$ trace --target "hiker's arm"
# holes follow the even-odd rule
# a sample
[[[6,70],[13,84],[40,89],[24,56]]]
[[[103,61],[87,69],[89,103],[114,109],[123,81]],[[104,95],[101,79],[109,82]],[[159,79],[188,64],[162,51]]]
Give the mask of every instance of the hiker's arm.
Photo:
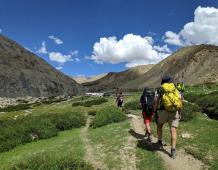
[[[153,104],[153,113],[155,113],[157,109],[160,98],[159,96],[155,96]]]

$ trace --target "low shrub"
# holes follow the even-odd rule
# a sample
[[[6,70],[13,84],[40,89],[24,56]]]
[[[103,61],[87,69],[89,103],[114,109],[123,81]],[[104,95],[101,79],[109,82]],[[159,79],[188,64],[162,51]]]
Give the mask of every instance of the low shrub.
[[[67,112],[65,113],[53,113],[45,115],[35,116],[28,116],[19,118],[19,117],[15,120],[1,120],[0,123],[0,152],[8,151],[9,150],[20,144],[24,144],[32,141],[35,140],[43,139],[52,137],[57,135],[59,131],[66,130],[74,128],[77,128],[82,126],[85,125],[86,119],[85,115],[81,113]]]
[[[139,104],[139,100],[135,100],[127,102],[124,106],[125,109],[132,110],[140,110],[141,109],[141,105]]]
[[[58,130],[56,129],[54,124],[52,124],[50,120],[46,119],[39,119],[35,117],[29,117],[24,119],[10,120],[1,121],[0,124],[0,152],[8,151],[9,150],[20,144],[24,144],[32,141],[35,140],[47,138],[54,136],[58,134]]]
[[[97,112],[96,110],[90,110],[89,112],[88,110],[88,115],[95,116]]]
[[[75,106],[83,106],[83,102],[76,102],[72,103],[73,108]]]
[[[196,100],[195,103],[196,103],[201,107],[203,112],[209,115],[218,115],[218,92],[214,92],[209,94],[208,94],[201,97]]]
[[[28,169],[34,170],[43,169],[62,170],[94,170],[94,168],[88,163],[78,158],[77,159],[73,158],[68,155],[57,155],[46,153],[38,153],[33,156],[29,156],[22,160],[18,162],[16,162],[12,164],[10,169],[17,170],[30,170]]]
[[[103,109],[98,111],[96,114],[95,119],[94,117],[92,124],[91,122],[91,127],[95,128],[103,126],[114,122],[118,122],[126,119],[126,117],[124,113],[120,110],[117,108],[113,106],[108,106],[104,108]]]
[[[9,112],[22,110],[29,109],[31,108],[31,104],[20,104],[13,106],[9,106],[5,108],[0,108],[0,112]]]
[[[85,101],[83,104],[83,106],[88,107],[90,107],[94,105],[98,105],[102,104],[106,102],[107,102],[109,101],[105,98],[101,97],[102,98],[99,98],[91,100]]]
[[[109,101],[105,98],[101,97],[102,98],[98,98],[90,100],[80,101],[72,103],[73,108],[75,106],[81,106],[90,107],[94,105],[98,105],[102,104],[106,102],[107,102]]]
[[[74,128],[78,128],[84,125],[85,125],[86,121],[86,118],[84,114],[76,112],[68,112],[64,114],[52,114],[52,116],[50,115],[48,115],[52,117],[50,118],[53,123],[54,123],[56,128],[61,131],[66,130],[68,130]]]
[[[68,100],[66,98],[62,98],[48,97],[50,98],[46,98],[41,101],[42,104],[48,104],[57,103]]]
[[[203,94],[189,93],[185,93],[184,95],[184,99],[190,102],[194,102],[198,99],[203,96]]]
[[[198,114],[196,113],[201,111],[201,109],[198,105],[186,102],[184,102],[182,111],[181,120],[186,122],[189,121],[193,120],[197,115]]]
[[[89,96],[81,96],[73,98],[73,101],[82,101],[87,100],[91,97]]]

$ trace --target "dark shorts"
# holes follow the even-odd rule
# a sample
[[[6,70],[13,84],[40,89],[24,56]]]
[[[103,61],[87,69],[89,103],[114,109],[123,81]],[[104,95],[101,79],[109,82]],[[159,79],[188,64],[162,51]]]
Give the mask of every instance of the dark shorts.
[[[118,101],[117,105],[118,107],[122,107],[123,103],[123,101]]]

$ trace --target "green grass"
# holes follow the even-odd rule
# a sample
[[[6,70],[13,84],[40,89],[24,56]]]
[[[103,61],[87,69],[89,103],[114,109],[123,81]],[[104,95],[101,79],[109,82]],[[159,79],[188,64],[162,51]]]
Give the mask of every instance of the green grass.
[[[61,169],[60,167],[64,167],[63,169],[69,169],[73,163],[76,163],[75,167],[79,165],[84,166],[83,158],[85,153],[85,149],[80,137],[80,129],[71,130],[62,132],[56,137],[49,139],[42,140],[24,145],[21,145],[10,151],[0,154],[0,169],[16,169],[13,167],[18,167],[17,169],[53,169]],[[89,165],[86,166],[89,167]]]
[[[91,122],[91,127],[95,128],[99,127],[115,122],[119,122],[125,120],[126,118],[125,114],[119,109],[117,107],[113,106],[108,106],[102,109],[97,112],[95,117],[92,123]]]
[[[181,122],[178,129],[178,139],[177,146],[180,148],[185,149],[185,151],[191,154],[195,157],[201,160],[207,165],[211,166],[211,169],[218,169],[218,132],[218,121],[209,119],[203,115],[199,113],[192,121],[188,122]],[[167,124],[164,127],[163,133],[164,133],[163,137],[166,142],[170,143],[170,137],[169,128]],[[191,134],[191,138],[187,139],[184,139],[181,137],[182,133],[187,133]],[[157,125],[153,124],[153,131],[156,131],[156,126]]]
[[[119,151],[124,145],[126,141],[129,134],[128,133],[129,125],[128,121],[122,121],[124,122],[117,123],[113,123],[103,127],[94,129],[90,129],[89,135],[88,137],[90,138],[92,146],[97,150],[98,147],[102,147],[98,150],[100,150],[100,152],[96,151],[96,154],[100,154],[102,154],[98,156],[102,157],[102,159],[108,170],[109,169],[119,169],[122,164],[121,159],[119,155]],[[105,154],[100,153],[102,152]]]
[[[130,127],[127,120],[116,123],[112,123],[111,119],[114,120],[113,109],[117,108],[108,109],[111,105],[115,106],[115,97],[108,97],[107,102],[97,105],[93,105],[89,107],[79,106],[72,107],[72,102],[81,102],[93,100],[93,97],[87,98],[76,97],[67,101],[49,104],[42,104],[27,110],[31,112],[29,116],[43,117],[45,128],[50,124],[54,124],[54,120],[59,120],[58,130],[66,130],[69,126],[68,122],[65,118],[61,119],[56,119],[57,114],[75,112],[80,112],[94,115],[94,110],[98,113],[102,112],[100,115],[96,116],[101,127],[97,128],[90,128],[87,136],[91,141],[91,145],[98,156],[102,157],[102,160],[108,169],[120,169],[123,163],[121,158],[119,150],[122,149],[129,136],[128,130]],[[89,167],[90,166],[83,162],[85,150],[80,137],[80,129],[74,129],[72,130],[62,131],[56,136],[49,139],[44,139],[36,141],[23,145],[19,145],[7,152],[0,153],[0,169],[11,169],[16,166],[22,169],[37,166],[43,169],[70,169],[73,165],[82,167],[85,166]],[[201,114],[195,112],[199,110],[188,103],[183,112],[188,117],[188,121],[181,122],[178,131],[178,147],[182,148],[204,162],[212,168],[210,169],[218,169],[218,133],[218,122],[214,120],[209,119]],[[137,164],[138,169],[164,169],[163,163],[155,152],[149,151],[139,144],[135,151],[132,151],[128,154],[136,154]],[[0,121],[12,121],[16,116],[16,120],[26,118],[24,110],[18,110],[0,114]],[[124,103],[127,103],[131,101],[138,101],[140,94],[132,94],[134,95],[124,97]],[[169,129],[167,125],[164,126],[164,140],[170,143]],[[181,133],[190,133],[192,137],[191,139],[181,139]],[[196,93],[200,94],[202,89],[198,87],[194,87]],[[43,116],[48,116],[48,112],[55,119],[50,119]],[[140,110],[134,110],[137,114],[141,114]],[[154,123],[152,125],[154,131],[156,131],[156,127]],[[188,114],[191,109],[193,114]],[[214,91],[213,87],[210,91],[210,92]],[[119,115],[121,114],[121,110],[119,110]],[[4,134],[8,134],[6,130]],[[0,142],[3,141],[0,137]]]
[[[149,150],[145,148],[146,144],[144,142],[140,141],[139,140],[138,147],[136,150],[137,164],[137,169],[142,170],[165,170],[165,167],[163,161],[158,155],[156,152],[149,151]]]
[[[20,144],[24,144],[32,141],[35,140],[43,139],[52,137],[57,135],[59,131],[66,130],[74,128],[77,128],[82,126],[85,125],[86,119],[84,114],[83,113],[71,112],[62,112],[64,113],[54,114],[46,114],[38,116],[30,116],[32,115],[20,117],[18,119],[14,120],[15,119],[9,120],[0,120],[0,152],[7,151],[14,148],[15,147]]]

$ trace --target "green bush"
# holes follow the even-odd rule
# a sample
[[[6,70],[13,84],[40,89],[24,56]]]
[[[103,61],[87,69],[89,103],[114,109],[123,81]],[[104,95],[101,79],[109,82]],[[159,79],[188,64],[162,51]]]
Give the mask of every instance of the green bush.
[[[94,105],[98,105],[102,104],[106,102],[107,102],[109,101],[105,98],[101,97],[102,98],[99,98],[91,100],[85,101],[83,104],[83,106],[88,107],[90,107]]]
[[[96,114],[95,119],[94,117],[92,124],[91,122],[91,127],[95,128],[103,126],[114,122],[118,122],[126,119],[126,117],[124,113],[120,110],[117,108],[113,106],[109,106],[104,108],[103,109],[98,111]]]
[[[62,131],[64,130],[68,130],[74,128],[78,128],[84,125],[85,125],[86,121],[86,119],[85,115],[80,113],[74,112],[67,112],[69,113],[61,114],[56,114],[51,116],[51,118],[52,122],[53,122],[58,130]]]
[[[81,106],[90,107],[94,105],[99,105],[103,103],[107,102],[109,101],[105,98],[101,97],[102,98],[98,98],[90,100],[81,101],[72,103],[72,106]]]
[[[89,112],[88,110],[88,115],[95,116],[97,112],[96,110],[90,110]]]
[[[181,120],[186,122],[189,121],[193,120],[197,115],[198,114],[196,113],[201,111],[201,109],[198,105],[190,103],[185,102],[183,105],[182,113],[181,117],[183,118]]]
[[[83,102],[76,102],[72,103],[73,108],[75,106],[83,106]]]
[[[22,160],[18,162],[16,162],[12,164],[10,169],[17,170],[33,170],[44,169],[44,170],[48,169],[57,170],[94,170],[94,168],[88,163],[84,162],[84,161],[77,158],[77,159],[71,157],[66,155],[61,156],[47,153],[38,153],[33,156],[29,156]]]
[[[140,110],[141,109],[141,105],[139,104],[139,100],[135,100],[127,102],[124,106],[125,109],[132,110]]]
[[[15,106],[9,106],[5,108],[0,108],[0,112],[9,112],[23,110],[32,108],[31,107],[31,105],[29,104],[19,104]]]
[[[51,123],[51,121],[47,119],[41,119],[34,117],[29,117],[24,119],[10,120],[5,120],[0,122],[0,152],[7,151],[14,148],[16,146],[20,144],[24,144],[33,141],[31,140],[35,140],[47,138],[57,135],[58,131],[55,127],[55,125]]]
[[[7,151],[14,148],[16,146],[20,144],[24,144],[32,141],[35,140],[43,139],[52,137],[58,134],[59,131],[75,128],[81,127],[81,126],[85,125],[86,119],[85,115],[81,113],[67,112],[65,113],[53,113],[45,115],[35,116],[28,116],[19,118],[19,117],[15,120],[1,120],[0,123],[0,152]]]
[[[198,99],[203,96],[203,94],[189,93],[185,93],[184,95],[184,99],[190,102],[194,102]]]
[[[210,116],[211,115],[218,115],[218,92],[214,92],[203,96],[199,98],[195,101],[202,109],[202,111]]]
[[[48,104],[57,103],[60,102],[65,101],[68,99],[62,98],[48,97],[50,98],[46,98],[41,101],[42,104]]]
[[[81,97],[77,97],[73,98],[73,101],[82,101],[86,100],[90,98],[90,96],[79,96]]]
[[[57,135],[58,131],[52,122],[47,118],[43,118],[43,119],[39,117],[29,117],[28,119],[24,120],[21,122],[25,128],[25,135],[29,136],[32,140],[43,139],[52,137]],[[34,138],[36,139],[33,139]]]

